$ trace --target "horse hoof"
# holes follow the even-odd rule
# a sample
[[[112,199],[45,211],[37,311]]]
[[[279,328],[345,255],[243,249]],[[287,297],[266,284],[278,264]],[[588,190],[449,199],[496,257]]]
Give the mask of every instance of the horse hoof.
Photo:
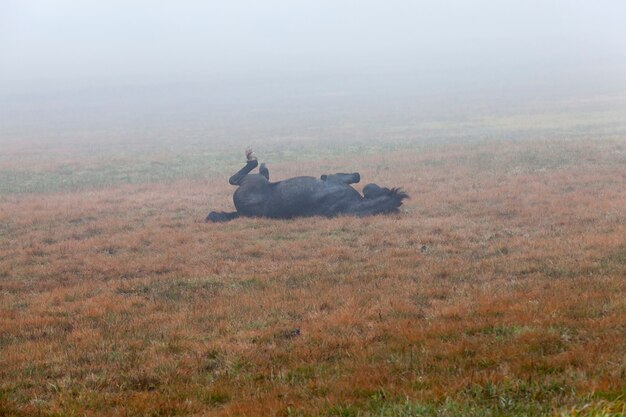
[[[257,158],[254,152],[251,148],[247,148],[249,149],[246,149],[245,154],[247,161],[256,160],[257,160]]]

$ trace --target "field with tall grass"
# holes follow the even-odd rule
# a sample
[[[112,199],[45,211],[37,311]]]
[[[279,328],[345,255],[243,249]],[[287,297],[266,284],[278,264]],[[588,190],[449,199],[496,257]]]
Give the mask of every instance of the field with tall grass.
[[[165,129],[157,125],[139,133],[126,129],[123,137],[105,129],[81,129],[51,137],[45,126],[34,132],[5,128],[0,163],[0,416],[186,416],[306,416],[623,415],[626,411],[626,109],[623,98],[583,112],[575,102],[565,111],[549,110],[435,121],[367,117],[301,124],[283,131],[257,129],[253,123],[229,130]],[[225,224],[204,224],[209,210],[232,210],[232,191],[227,178],[244,165],[244,146],[253,145],[260,160],[267,162],[273,181],[299,175],[360,171],[363,182],[403,188],[411,196],[398,216],[357,218],[275,220],[242,218]]]

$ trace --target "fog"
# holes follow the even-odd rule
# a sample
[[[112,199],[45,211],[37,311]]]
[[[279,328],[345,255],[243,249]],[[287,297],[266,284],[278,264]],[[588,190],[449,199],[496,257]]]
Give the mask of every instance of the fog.
[[[426,110],[434,108],[431,103],[439,103],[440,110],[464,100],[525,99],[529,100],[593,94],[622,94],[626,89],[626,7],[621,1],[446,1],[428,2],[406,1],[318,1],[312,2],[239,0],[224,2],[183,1],[3,0],[0,12],[0,113],[5,125],[23,122],[38,111],[48,117],[65,110],[64,121],[69,117],[106,121],[108,116],[145,112],[169,116],[196,108],[218,108],[225,114],[245,105],[290,107],[296,104],[318,109],[393,102],[398,106],[421,99]]]
[[[610,67],[624,64],[626,55],[626,6],[620,1],[454,1],[430,2],[394,1],[321,1],[314,2],[254,1],[204,2],[200,1],[156,2],[150,1],[4,0],[0,24],[1,75],[4,82],[27,80],[81,79],[121,77],[160,79],[225,75],[256,76],[280,73],[284,74],[325,72],[362,73],[409,73],[415,71],[471,72],[480,70],[490,74],[512,71],[535,76],[569,70],[584,71],[600,65]]]

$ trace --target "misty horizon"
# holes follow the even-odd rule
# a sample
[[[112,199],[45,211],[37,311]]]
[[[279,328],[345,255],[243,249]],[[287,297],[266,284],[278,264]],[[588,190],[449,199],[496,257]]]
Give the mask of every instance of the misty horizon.
[[[242,0],[225,4],[188,1],[178,4],[112,1],[105,4],[93,1],[8,0],[0,12],[0,141],[20,142],[28,137],[53,138],[83,137],[89,129],[107,131],[106,136],[149,139],[162,128],[173,133],[190,127],[198,137],[222,128],[232,133],[247,129],[269,137],[277,131],[298,136],[303,129],[340,129],[345,124],[364,126],[380,119],[380,130],[403,124],[542,111],[559,111],[591,101],[586,111],[595,109],[594,96],[605,96],[602,109],[621,112],[626,91],[626,30],[621,23],[626,7],[616,1],[551,3],[537,1],[500,3],[451,1],[425,5],[408,2],[321,2],[305,4],[277,1],[258,3]]]
[[[439,77],[444,80],[492,78],[493,83],[541,78],[556,79],[561,75],[592,81],[593,77],[612,76],[623,88],[625,80],[618,75],[626,66],[626,30],[623,25],[626,7],[617,1],[549,3],[539,1],[502,3],[450,1],[426,6],[403,1],[385,2],[317,2],[313,4],[296,4],[280,1],[263,2],[239,1],[222,4],[189,1],[174,5],[141,1],[130,3],[122,2],[26,1],[9,0],[0,13],[0,78],[2,85],[71,81],[127,81],[165,82],[190,80],[249,79],[326,75],[347,77],[356,76],[385,77],[416,75],[427,79]]]

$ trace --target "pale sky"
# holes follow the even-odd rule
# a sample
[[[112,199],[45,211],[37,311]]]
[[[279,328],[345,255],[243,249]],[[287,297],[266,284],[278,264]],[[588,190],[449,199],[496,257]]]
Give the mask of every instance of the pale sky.
[[[315,1],[243,0],[214,1],[78,0],[0,0],[0,83],[40,80],[130,77],[152,79],[171,79],[227,75],[254,76],[307,73],[378,74],[409,73],[413,71],[501,71],[553,71],[593,68],[598,74],[626,65],[626,1],[479,0],[475,1],[319,0]]]

